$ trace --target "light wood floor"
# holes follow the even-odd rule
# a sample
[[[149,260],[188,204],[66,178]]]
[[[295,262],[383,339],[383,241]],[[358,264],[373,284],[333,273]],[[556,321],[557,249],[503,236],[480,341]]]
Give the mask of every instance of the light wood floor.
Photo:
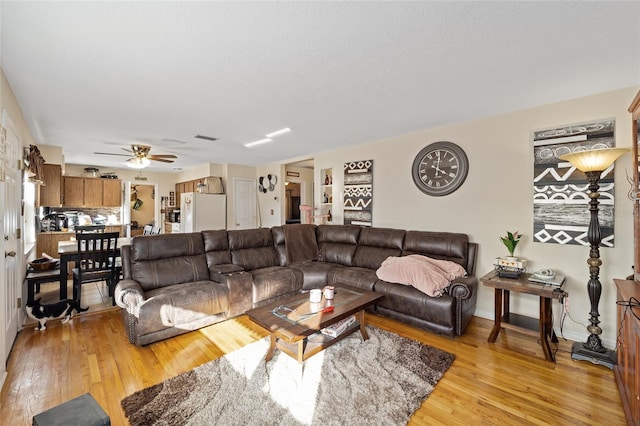
[[[412,418],[409,424],[422,425],[624,425],[625,421],[620,399],[612,371],[605,367],[570,360],[570,342],[560,342],[556,364],[545,361],[535,337],[521,335],[513,331],[501,332],[496,344],[487,344],[492,322],[475,317],[464,336],[453,339],[436,335],[384,318],[367,314],[367,319],[371,324],[456,354],[456,360],[430,396]],[[0,396],[0,425],[30,425],[32,416],[86,392],[90,392],[109,415],[113,425],[127,425],[119,404],[121,399],[135,391],[167,379],[250,343],[266,335],[244,316],[144,347],[136,347],[128,343],[119,311],[111,309],[103,312],[86,312],[67,325],[56,321],[49,323],[45,332],[38,332],[29,327],[20,332],[8,362],[8,375]]]

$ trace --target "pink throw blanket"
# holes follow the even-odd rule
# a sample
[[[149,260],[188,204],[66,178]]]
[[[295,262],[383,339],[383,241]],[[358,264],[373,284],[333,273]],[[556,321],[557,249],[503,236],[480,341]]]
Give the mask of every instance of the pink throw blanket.
[[[466,271],[461,265],[450,261],[433,259],[425,256],[417,255],[410,255],[401,257],[389,257],[384,261],[376,272],[377,277],[382,280],[389,282],[410,285],[422,292],[432,297],[440,297],[453,279],[467,275]]]

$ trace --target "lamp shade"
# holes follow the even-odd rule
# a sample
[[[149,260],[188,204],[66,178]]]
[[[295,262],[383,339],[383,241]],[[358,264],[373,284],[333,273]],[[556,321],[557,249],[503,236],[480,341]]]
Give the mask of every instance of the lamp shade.
[[[561,160],[569,162],[578,169],[584,172],[599,171],[604,171],[616,161],[622,155],[630,151],[630,148],[607,148],[603,149],[596,149],[566,154],[559,157]]]

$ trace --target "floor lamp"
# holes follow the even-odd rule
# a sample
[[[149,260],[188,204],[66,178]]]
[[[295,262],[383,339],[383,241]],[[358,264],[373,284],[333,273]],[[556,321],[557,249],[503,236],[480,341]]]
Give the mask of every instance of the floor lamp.
[[[572,153],[561,156],[559,160],[568,161],[579,170],[585,172],[589,185],[589,201],[590,219],[587,235],[590,246],[590,256],[587,262],[589,266],[590,278],[587,285],[588,293],[591,305],[590,316],[590,325],[586,328],[590,334],[586,343],[575,342],[572,347],[572,360],[584,360],[612,368],[616,363],[616,355],[615,351],[605,348],[602,344],[600,337],[601,332],[598,307],[602,287],[599,277],[599,270],[602,263],[600,259],[599,248],[601,241],[601,230],[598,218],[599,183],[602,172],[608,168],[622,155],[630,151],[626,148],[606,148]]]

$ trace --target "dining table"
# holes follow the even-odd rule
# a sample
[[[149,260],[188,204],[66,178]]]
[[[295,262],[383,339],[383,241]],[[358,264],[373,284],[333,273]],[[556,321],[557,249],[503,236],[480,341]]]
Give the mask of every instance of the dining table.
[[[78,260],[78,243],[74,239],[69,241],[62,241],[58,242],[58,253],[60,265],[60,299],[62,300],[67,299],[67,287],[68,267],[68,263],[74,261]],[[130,245],[132,238],[128,237],[119,237],[117,241],[117,254],[120,255],[120,248],[125,245]]]

